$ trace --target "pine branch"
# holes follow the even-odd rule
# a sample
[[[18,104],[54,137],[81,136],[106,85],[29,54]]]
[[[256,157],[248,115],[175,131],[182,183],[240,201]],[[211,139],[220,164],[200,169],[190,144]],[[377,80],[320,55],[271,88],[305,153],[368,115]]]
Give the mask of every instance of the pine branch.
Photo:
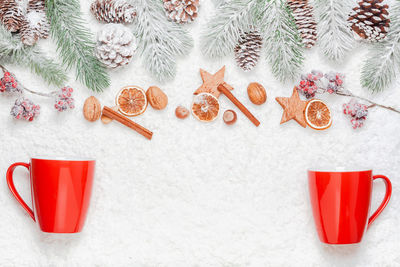
[[[390,12],[391,24],[387,37],[381,42],[375,44],[370,48],[369,53],[361,72],[361,82],[362,86],[374,92],[381,91],[386,88],[395,80],[398,68],[400,68],[400,2],[396,1]]]
[[[145,68],[161,82],[174,77],[176,73],[176,57],[188,54],[193,45],[193,41],[188,32],[178,25],[170,21],[166,18],[162,4],[159,0],[136,0],[135,3],[138,15],[133,26],[134,33],[139,40],[139,48]]]
[[[40,76],[48,83],[56,86],[60,86],[64,85],[67,80],[67,76],[63,70],[52,60],[48,58],[35,46],[24,46],[20,40],[16,38],[1,25],[0,26],[0,61],[6,63],[17,64],[19,65],[28,66],[32,72]]]
[[[63,64],[69,69],[75,65],[76,69],[76,78],[93,91],[102,91],[110,85],[110,80],[108,75],[105,70],[104,66],[98,61],[93,52],[94,46],[91,33],[84,25],[86,23],[81,17],[79,1],[75,0],[70,0],[66,1],[60,0],[46,0],[47,15],[50,22],[50,31],[51,35],[56,41],[57,45],[57,49],[63,61]]]
[[[233,51],[234,48],[240,38],[240,33],[243,31],[247,31],[256,24],[255,18],[255,13],[257,9],[257,0],[232,0],[225,4],[218,6],[214,14],[211,18],[202,34],[201,51],[207,56],[211,58],[225,56]]]
[[[292,79],[298,76],[304,59],[303,52],[303,45],[293,18],[291,10],[287,6],[285,0],[271,0],[266,6],[265,11],[261,12],[262,30],[263,34],[264,34],[266,58],[271,66],[273,74],[281,81]]]
[[[213,0],[214,6],[217,7],[218,7],[229,2],[231,0]]]
[[[317,0],[316,11],[318,15],[317,31],[318,30],[318,42],[323,54],[329,59],[333,61],[341,61],[345,56],[353,47],[355,42],[347,22],[348,15],[350,12],[351,8],[348,3],[350,1],[326,0]]]

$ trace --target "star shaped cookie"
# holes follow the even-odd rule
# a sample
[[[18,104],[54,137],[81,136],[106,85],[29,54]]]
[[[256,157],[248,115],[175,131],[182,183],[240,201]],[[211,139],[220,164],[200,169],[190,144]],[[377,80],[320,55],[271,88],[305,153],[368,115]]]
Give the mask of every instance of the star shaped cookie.
[[[284,110],[280,124],[281,123],[282,124],[292,119],[293,119],[305,128],[307,124],[306,123],[304,113],[307,103],[307,101],[302,101],[299,96],[299,94],[296,87],[294,87],[293,92],[291,97],[276,97],[276,101],[281,105]]]
[[[196,95],[202,93],[209,93],[213,95],[218,98],[220,95],[220,91],[218,90],[218,86],[224,82],[225,65],[219,71],[214,74],[210,74],[210,73],[202,69],[200,69],[200,74],[203,81],[203,84],[193,93]],[[229,86],[229,90],[232,90],[233,88]]]

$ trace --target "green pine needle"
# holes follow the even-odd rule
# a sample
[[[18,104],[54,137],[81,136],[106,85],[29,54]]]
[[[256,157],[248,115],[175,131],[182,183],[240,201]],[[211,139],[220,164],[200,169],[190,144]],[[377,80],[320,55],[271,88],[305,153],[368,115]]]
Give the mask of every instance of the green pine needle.
[[[93,91],[101,92],[110,85],[110,79],[103,66],[94,55],[94,44],[92,40],[92,35],[88,29],[84,27],[85,23],[81,16],[80,7],[78,0],[70,0],[66,1],[60,0],[46,0],[47,16],[50,22],[50,31],[51,35],[56,41],[58,51],[62,59],[64,65],[69,69],[74,66],[76,67],[76,78]]]
[[[31,71],[41,77],[49,84],[57,86],[63,86],[67,80],[67,76],[63,70],[52,60],[48,58],[35,46],[25,46],[20,40],[16,38],[1,25],[0,26],[0,60],[6,62],[13,64],[25,65],[29,67]]]
[[[288,8],[285,0],[271,0],[266,6],[265,12],[263,12],[262,25],[265,42],[265,47],[266,58],[270,65],[273,73],[280,81],[292,80],[298,76],[304,60],[303,49],[303,45],[292,15],[292,11]]]
[[[241,33],[250,29],[256,22],[254,16],[254,10],[257,10],[257,0],[233,0],[227,3],[222,1],[215,11],[215,15],[212,16],[202,34],[201,51],[202,49],[203,54],[211,58],[227,56],[230,52],[231,53],[238,42]]]
[[[168,20],[165,15],[161,0],[137,0],[135,3],[138,15],[135,22],[132,26],[135,35],[139,41],[139,50],[141,55],[143,66],[155,77],[160,81],[165,81],[174,77],[176,73],[177,57],[188,54],[193,46],[193,40],[187,31],[175,23]]]
[[[361,83],[363,87],[368,88],[371,92],[376,92],[384,90],[392,84],[396,77],[398,69],[400,69],[400,1],[396,1],[391,10],[389,11],[391,22],[390,28],[387,37],[381,42],[374,44],[370,49],[366,60],[361,72]]]

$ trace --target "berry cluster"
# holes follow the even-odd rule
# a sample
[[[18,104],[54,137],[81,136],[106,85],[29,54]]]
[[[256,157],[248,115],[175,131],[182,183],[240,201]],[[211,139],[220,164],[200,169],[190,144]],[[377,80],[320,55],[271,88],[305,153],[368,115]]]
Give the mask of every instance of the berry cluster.
[[[345,104],[343,104],[343,110],[344,114],[352,116],[350,121],[351,121],[353,129],[360,128],[362,127],[365,121],[368,114],[368,106],[360,103],[358,102],[354,99],[352,99],[349,103]]]
[[[32,101],[23,97],[21,97],[15,101],[15,103],[11,110],[10,114],[15,118],[18,119],[22,119],[27,121],[31,121],[40,114],[40,107],[39,105],[35,105]]]
[[[0,92],[15,93],[20,93],[23,91],[18,87],[18,83],[14,76],[14,75],[9,72],[4,72],[4,76],[0,79]]]
[[[299,86],[297,87],[298,91],[304,95],[307,99],[314,97],[317,92],[318,88],[318,83],[321,79],[323,76],[322,72],[313,70],[311,73],[301,75],[301,80]]]
[[[55,101],[55,105],[54,105],[57,110],[61,112],[66,110],[68,109],[72,109],[75,107],[74,104],[74,98],[72,97],[73,89],[73,88],[67,86],[62,88],[61,89],[58,93],[57,93]]]
[[[343,83],[344,75],[340,73],[330,72],[324,75],[324,77],[328,80],[328,84],[326,90],[329,94],[335,93],[342,89],[343,87]]]

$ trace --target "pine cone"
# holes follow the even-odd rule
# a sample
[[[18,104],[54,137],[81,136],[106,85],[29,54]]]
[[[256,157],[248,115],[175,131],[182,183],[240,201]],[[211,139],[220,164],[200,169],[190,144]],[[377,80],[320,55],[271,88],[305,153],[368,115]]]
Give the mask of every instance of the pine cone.
[[[262,45],[262,38],[260,34],[257,30],[254,30],[241,34],[240,39],[234,50],[235,54],[236,61],[238,66],[247,72],[254,68],[258,61],[260,57],[260,52]]]
[[[125,65],[129,63],[136,49],[136,40],[130,30],[125,26],[121,24],[107,24],[98,32],[97,36],[96,55],[99,60],[109,68],[116,68]]]
[[[134,7],[125,1],[117,0],[95,0],[91,5],[91,11],[94,16],[100,21],[108,23],[132,23],[136,15],[136,12]]]
[[[293,16],[299,32],[302,39],[302,43],[304,44],[306,48],[310,48],[315,45],[317,38],[316,24],[315,18],[313,14],[313,8],[308,2],[308,0],[288,0],[287,4],[292,11],[293,12]]]
[[[163,0],[164,4],[164,8],[169,19],[175,22],[180,23],[186,23],[191,22],[196,18],[198,14],[199,4],[199,0]]]
[[[387,9],[388,9],[388,5],[381,4],[383,0],[365,0],[358,2],[358,6],[354,8],[349,17],[348,20],[351,24],[352,30],[356,33],[363,39],[371,41],[379,41],[385,38],[389,28],[390,21]]]
[[[21,4],[14,0],[1,0],[0,3],[0,21],[5,27],[8,31],[12,32],[16,32],[19,30],[24,17],[24,10]]]
[[[50,26],[46,16],[45,9],[45,4],[44,0],[30,0],[25,17],[21,24],[20,31],[21,41],[26,45],[30,46],[36,43],[39,38],[46,39],[49,35],[49,28]]]

